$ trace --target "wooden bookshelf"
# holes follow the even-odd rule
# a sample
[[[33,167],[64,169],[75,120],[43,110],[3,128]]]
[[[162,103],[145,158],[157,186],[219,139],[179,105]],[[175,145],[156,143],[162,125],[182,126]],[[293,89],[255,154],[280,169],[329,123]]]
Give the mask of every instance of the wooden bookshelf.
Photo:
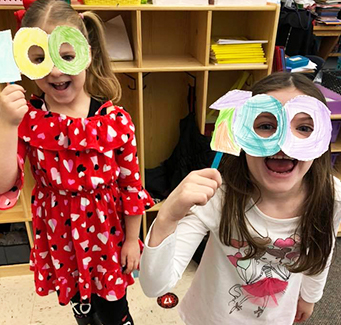
[[[200,6],[196,7],[186,6],[157,6],[149,5],[122,7],[77,5],[73,7],[80,12],[88,10],[95,11],[105,22],[121,14],[125,24],[134,55],[134,60],[130,62],[112,62],[112,67],[121,82],[123,94],[120,104],[129,111],[135,124],[142,180],[144,180],[144,169],[157,167],[170,156],[179,139],[179,121],[188,114],[187,99],[188,84],[196,80],[196,116],[200,131],[204,133],[207,112],[210,105],[229,90],[245,70],[252,74],[252,80],[256,81],[271,73],[280,6],[273,4],[259,6]],[[216,65],[210,64],[209,59],[211,38],[221,36],[241,36],[251,39],[261,39],[269,41],[264,46],[266,64],[248,64]],[[11,29],[14,36],[16,25],[13,13],[22,7],[0,5],[0,30]],[[0,215],[4,222],[30,222],[29,216],[21,208],[19,203],[17,207]],[[143,217],[143,234],[146,235],[148,226],[162,204],[158,204]],[[24,80],[23,82],[28,95],[33,91]],[[17,273],[21,273],[24,267],[20,265]],[[30,191],[30,184],[26,183],[25,188]],[[5,273],[0,267],[0,276]]]

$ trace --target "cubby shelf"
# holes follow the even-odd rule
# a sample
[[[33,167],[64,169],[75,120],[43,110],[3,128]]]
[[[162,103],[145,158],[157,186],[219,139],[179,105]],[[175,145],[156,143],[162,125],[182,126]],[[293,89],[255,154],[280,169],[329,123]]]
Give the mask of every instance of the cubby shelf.
[[[252,75],[252,80],[256,81],[271,73],[280,6],[273,4],[258,6],[245,6],[241,5],[222,7],[214,6],[158,6],[148,5],[123,7],[75,5],[75,9],[81,12],[88,10],[95,11],[105,22],[121,14],[125,24],[134,55],[133,62],[112,62],[112,68],[116,72],[122,86],[123,96],[118,104],[126,108],[131,115],[136,126],[136,133],[142,180],[144,180],[144,169],[157,167],[170,156],[179,139],[179,121],[189,113],[187,100],[188,84],[196,85],[196,117],[200,132],[204,132],[207,112],[210,105],[230,89],[237,79],[246,71]],[[263,46],[267,64],[212,65],[209,61],[211,39],[221,36],[240,36],[252,39],[269,41]],[[23,7],[17,6],[1,5],[0,10],[0,30],[11,29],[13,36],[17,27],[13,13]],[[30,223],[29,219],[20,209],[18,204],[15,217],[10,211],[0,214],[0,219],[10,222],[24,221]],[[147,212],[143,219],[143,234],[146,235],[147,229],[162,204],[161,202]],[[27,90],[28,97],[34,90],[25,79],[22,83]],[[0,268],[0,276],[11,272],[12,268]],[[30,192],[31,182],[26,182],[25,188]],[[22,272],[23,266],[19,265],[18,273]]]

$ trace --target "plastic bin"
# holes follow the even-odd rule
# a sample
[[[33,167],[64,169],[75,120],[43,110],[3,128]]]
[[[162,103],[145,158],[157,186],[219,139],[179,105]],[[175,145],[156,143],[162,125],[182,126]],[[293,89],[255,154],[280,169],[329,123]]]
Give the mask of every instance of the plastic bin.
[[[341,95],[319,84],[315,84],[321,91],[325,97],[327,101],[327,105],[331,112],[331,114],[341,114]],[[337,82],[341,82],[341,80]]]
[[[336,142],[339,132],[341,125],[341,121],[337,120],[338,121],[332,121],[332,134],[331,141],[332,143]]]

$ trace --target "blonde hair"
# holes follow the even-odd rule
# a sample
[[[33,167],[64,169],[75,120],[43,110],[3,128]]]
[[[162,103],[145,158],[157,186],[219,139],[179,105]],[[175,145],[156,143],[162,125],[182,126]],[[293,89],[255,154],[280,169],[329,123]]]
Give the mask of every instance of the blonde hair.
[[[56,25],[60,24],[69,25],[78,28],[87,39],[91,48],[91,54],[92,60],[86,72],[87,75],[84,87],[85,91],[92,97],[101,101],[106,100],[110,100],[115,103],[119,101],[121,97],[121,87],[111,67],[110,59],[105,44],[104,30],[100,17],[93,12],[87,11],[81,14],[81,15],[63,0],[38,0],[33,2],[24,16],[22,23],[22,27],[34,27],[39,25],[43,25],[47,23]]]

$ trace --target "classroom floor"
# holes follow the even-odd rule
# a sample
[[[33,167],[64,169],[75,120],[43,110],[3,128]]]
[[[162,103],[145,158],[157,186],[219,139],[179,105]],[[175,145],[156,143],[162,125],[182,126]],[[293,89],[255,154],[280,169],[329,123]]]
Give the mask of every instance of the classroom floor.
[[[57,304],[57,298],[55,294],[51,294],[46,297],[40,297],[34,291],[33,275],[27,275],[23,276],[19,276],[0,278],[0,325],[76,325],[70,306],[66,306],[62,307]],[[176,308],[170,309],[162,309],[157,303],[155,298],[147,298],[143,293],[137,278],[135,284],[128,289],[128,298],[130,307],[130,311],[134,319],[135,325],[161,324],[172,325],[184,324],[178,315]],[[192,261],[189,265],[182,278],[177,285],[172,291],[181,299],[191,283],[197,264]]]

